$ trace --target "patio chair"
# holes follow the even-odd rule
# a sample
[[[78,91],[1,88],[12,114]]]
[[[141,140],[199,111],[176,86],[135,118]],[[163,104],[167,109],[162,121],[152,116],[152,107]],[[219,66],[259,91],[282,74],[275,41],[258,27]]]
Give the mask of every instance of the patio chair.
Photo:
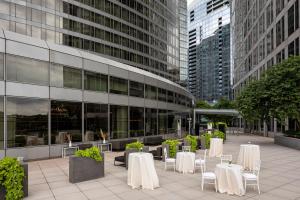
[[[182,151],[185,152],[190,152],[191,150],[191,146],[182,146]]]
[[[242,174],[244,181],[245,193],[246,191],[247,184],[248,185],[252,185],[257,186],[258,192],[260,194],[259,180],[259,176],[261,164],[261,161],[258,161],[255,166],[255,169],[251,172],[244,173]]]
[[[168,149],[164,148],[165,163],[165,169],[166,171],[168,167],[171,166],[173,167],[175,173],[176,163],[176,159],[174,158],[169,158],[167,154],[167,150]]]
[[[201,181],[202,192],[204,188],[205,181],[208,181],[205,183],[209,184],[213,184],[215,185],[215,189],[217,193],[217,180],[216,176],[214,172],[206,172],[201,164],[201,172],[202,176]]]
[[[229,163],[232,162],[232,155],[222,155],[221,158],[221,164],[225,163]]]
[[[204,155],[203,159],[200,158],[195,160],[195,171],[197,168],[201,168],[202,165],[204,169],[205,172],[206,168],[206,163],[207,149],[204,151]]]

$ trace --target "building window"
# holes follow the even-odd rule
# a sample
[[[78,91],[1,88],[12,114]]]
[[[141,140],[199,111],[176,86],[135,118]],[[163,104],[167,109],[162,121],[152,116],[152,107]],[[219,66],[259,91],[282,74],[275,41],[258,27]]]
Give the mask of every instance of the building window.
[[[0,53],[0,80],[3,80],[4,78],[4,54],[2,53]]]
[[[145,98],[156,100],[157,98],[157,88],[154,86],[149,85],[145,85]]]
[[[174,92],[168,91],[168,102],[170,103],[174,103]]]
[[[49,85],[49,80],[48,76],[49,72],[49,66],[47,62],[16,56],[11,55],[7,54],[6,58],[7,80],[25,83],[30,83],[40,85]]]
[[[48,143],[48,100],[39,99],[23,98],[7,97],[6,111],[7,115],[7,144],[9,148],[14,147],[36,146],[39,145],[47,145]]]
[[[158,100],[161,101],[166,101],[167,97],[167,94],[165,89],[159,88],[158,89]]]
[[[68,138],[69,138],[74,142],[82,142],[82,103],[76,102],[75,102],[53,101],[55,100],[51,101],[51,143],[54,144],[63,144],[68,142]]]
[[[168,134],[175,134],[176,129],[176,125],[175,116],[173,112],[172,111],[168,111]]]
[[[101,137],[101,132],[105,135],[107,136],[106,140],[107,138],[108,140],[108,105],[106,104],[102,104],[86,103],[84,106],[84,129],[85,127],[84,134],[84,141],[94,141],[103,140],[102,135]]]
[[[145,111],[145,126],[146,136],[155,135],[157,135],[157,110],[155,109],[146,108]]]
[[[126,106],[110,105],[110,123],[111,139],[116,139],[127,138],[128,136],[128,107]]]
[[[85,90],[97,91],[106,92],[108,91],[108,76],[103,74],[86,71],[84,71],[84,86]]]
[[[128,81],[124,79],[115,77],[110,77],[110,93],[126,95],[128,95]]]
[[[130,96],[138,97],[143,98],[144,98],[144,84],[133,81],[130,81]]]
[[[0,96],[0,149],[3,149],[4,147],[4,101],[3,96]]]
[[[167,118],[168,120],[167,111],[165,110],[159,110],[158,113],[158,129],[159,127],[158,131],[160,131],[157,133],[162,134],[167,134],[167,122],[168,124]]]
[[[144,136],[144,108],[142,107],[130,107],[130,137],[140,137]]]
[[[82,71],[79,69],[72,68],[60,65],[51,65],[50,82],[51,86],[57,87],[72,88],[78,89],[82,89]]]
[[[285,36],[284,32],[285,34],[284,23],[284,15],[276,25],[276,45],[279,46],[284,40]]]

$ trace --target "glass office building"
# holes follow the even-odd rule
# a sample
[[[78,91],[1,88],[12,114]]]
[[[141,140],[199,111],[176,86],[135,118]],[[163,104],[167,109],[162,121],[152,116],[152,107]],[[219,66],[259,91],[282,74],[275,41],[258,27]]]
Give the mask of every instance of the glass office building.
[[[180,29],[179,33],[179,23],[178,12],[181,13],[180,17],[181,27],[186,28],[184,24],[184,8],[187,0],[74,0],[70,1],[64,0],[20,0],[16,1],[2,0],[0,3],[0,28],[52,42],[82,49],[93,52],[96,52],[106,57],[153,73],[177,82],[180,78],[180,64],[179,57],[184,55],[180,49],[182,42],[179,38],[180,34],[184,34],[184,30]],[[184,65],[185,59],[183,58],[180,63]]]
[[[26,159],[36,159],[61,156],[61,147],[66,143],[66,135],[70,133],[73,143],[91,142],[99,140],[101,131],[108,134],[111,140],[159,135],[167,136],[177,134],[177,130],[186,131],[186,120],[192,106],[193,96],[184,88],[174,82],[152,73],[81,50],[53,43],[8,31],[0,30],[0,156],[22,156]]]
[[[231,2],[232,11],[231,15],[232,23],[232,33],[234,38],[233,43],[234,81],[233,85],[234,93],[234,97],[237,97],[244,87],[248,83],[252,80],[259,79],[266,69],[267,69],[287,58],[292,55],[299,55],[299,0],[254,0],[250,1],[242,0],[235,0]]]
[[[230,9],[228,0],[195,0],[188,6],[188,42],[189,40],[188,49],[188,86],[190,91],[196,98],[212,102],[216,101],[222,97],[229,98],[231,93],[230,74]]]

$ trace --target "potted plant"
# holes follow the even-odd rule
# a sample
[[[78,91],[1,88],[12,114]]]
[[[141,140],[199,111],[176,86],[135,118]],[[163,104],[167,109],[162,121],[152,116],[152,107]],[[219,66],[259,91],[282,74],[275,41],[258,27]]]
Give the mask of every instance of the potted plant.
[[[145,150],[144,144],[138,141],[134,142],[126,144],[125,156],[125,160],[126,170],[128,167],[128,162],[129,154],[134,152],[143,151]]]
[[[191,150],[192,152],[196,152],[197,148],[197,138],[198,138],[197,136],[187,135],[185,138],[185,143],[188,143],[188,146],[191,146]]]
[[[100,153],[99,149],[96,147],[92,147],[84,150],[79,150],[75,152],[75,155],[70,157],[69,160],[69,180],[71,183],[75,183],[90,180],[99,178],[104,177],[104,154]]]
[[[26,164],[22,164],[15,158],[6,157],[1,160],[0,161],[0,199],[13,200],[20,200],[24,197],[28,196],[28,165]]]
[[[175,157],[178,150],[179,141],[178,140],[174,140],[170,139],[163,142],[162,147],[162,152],[163,156],[162,157],[164,162],[165,157],[164,152],[164,148],[166,148],[168,157],[173,158]]]
[[[107,135],[107,133],[103,133],[102,129],[100,129],[100,135],[102,139],[104,144],[106,143]]]

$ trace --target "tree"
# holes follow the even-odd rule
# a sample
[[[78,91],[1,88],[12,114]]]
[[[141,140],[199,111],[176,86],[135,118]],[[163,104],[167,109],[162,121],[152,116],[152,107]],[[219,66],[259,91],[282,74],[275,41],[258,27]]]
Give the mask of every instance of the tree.
[[[209,109],[213,108],[211,106],[211,105],[206,102],[207,101],[202,100],[198,100],[196,103],[196,108]]]
[[[215,105],[213,105],[213,108],[218,109],[234,109],[235,107],[234,102],[226,98],[223,97],[219,99]]]
[[[260,80],[251,82],[242,92],[237,99],[237,107],[240,112],[244,118],[251,121],[256,120],[262,119],[264,120],[271,116],[276,118],[282,121],[287,117],[296,119],[299,124],[300,118],[300,57],[298,56],[296,57],[291,57],[281,63],[274,66],[270,69],[262,76]]]

